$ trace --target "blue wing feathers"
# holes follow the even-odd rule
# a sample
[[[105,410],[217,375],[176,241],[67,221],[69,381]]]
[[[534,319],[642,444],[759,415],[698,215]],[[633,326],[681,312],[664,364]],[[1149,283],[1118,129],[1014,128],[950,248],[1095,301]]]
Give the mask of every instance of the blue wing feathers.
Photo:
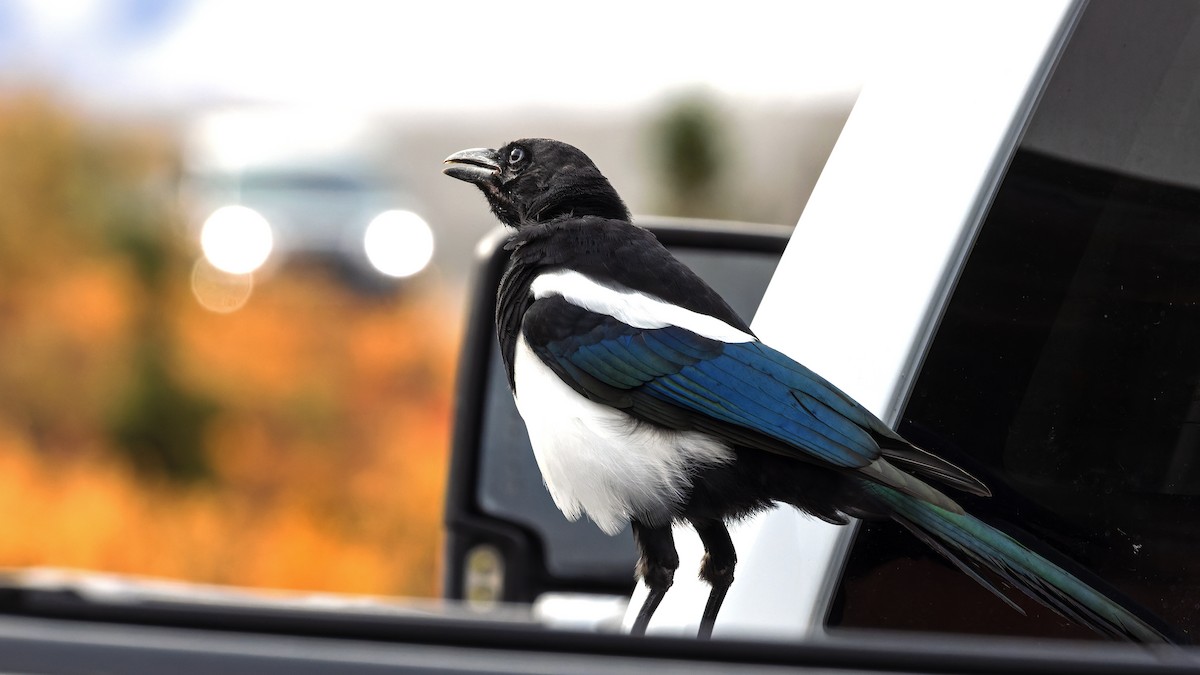
[[[642,363],[641,359],[625,358],[616,348],[615,341],[605,341],[591,347],[593,354],[613,366],[615,370],[620,371],[628,381],[627,387],[635,387],[656,376],[642,369]]]
[[[872,461],[863,454],[869,453],[874,443],[867,437],[867,445],[858,443],[818,420],[796,405],[795,400],[790,397],[787,388],[775,381],[763,377],[723,356],[697,364],[693,367],[707,377],[701,382],[720,394],[724,400],[758,420],[751,427],[774,438],[800,446],[839,466],[860,466]]]
[[[806,367],[774,349],[759,342],[731,345],[733,349],[727,350],[728,354],[767,375],[776,378],[798,391],[802,391],[820,401],[838,414],[858,425],[887,436],[895,436],[893,432],[868,411],[830,383]]]
[[[575,386],[588,394],[582,373],[608,387],[640,393],[723,424],[744,428],[836,466],[851,468],[867,465],[879,456],[879,447],[869,432],[859,426],[859,418],[873,416],[851,402],[822,379],[785,356],[757,342],[726,344],[673,326],[645,331],[615,322],[537,347],[540,356],[557,361],[556,370],[573,378]],[[598,396],[606,401],[612,392],[603,390]]]
[[[728,392],[722,387],[713,385],[690,367],[671,377],[659,378],[645,386],[645,390],[656,397],[678,405],[681,404],[695,411],[701,411],[717,419],[754,429],[759,428],[763,425],[762,421],[740,408],[730,408],[725,397]]]
[[[735,379],[747,388],[747,393],[754,391],[760,394],[764,402],[770,409],[788,411],[785,420],[792,420],[848,448],[855,448],[856,453],[864,456],[864,464],[870,462],[872,453],[877,450],[874,440],[860,427],[816,401],[804,391],[791,386],[783,379],[747,366],[744,362],[731,355],[741,345],[730,345],[723,357],[706,363],[727,377]],[[798,403],[804,415],[795,409]]]
[[[658,394],[657,398],[663,399],[678,404],[682,403],[694,410],[710,410],[722,408],[723,403],[719,393],[708,387],[703,386],[682,372],[674,376],[657,378],[643,386],[645,391]],[[743,417],[740,421],[747,425],[751,425],[751,420]]]
[[[868,432],[848,418],[834,410],[821,401],[804,391],[797,389],[791,389],[790,394],[803,409],[823,424],[827,425],[847,439],[848,443],[865,448],[876,448],[877,444]]]
[[[611,358],[602,347],[595,345],[589,345],[576,350],[572,355],[570,361],[601,381],[611,386],[626,389],[632,388],[640,384],[639,379],[624,373],[620,360]]]
[[[656,341],[647,341],[645,335],[637,334],[626,338],[623,342],[631,352],[636,355],[638,359],[655,378],[679,371],[679,360],[673,360],[668,356],[661,355],[655,348]]]
[[[721,342],[701,337],[683,329],[669,327],[667,328],[659,329],[647,334],[648,339],[655,339],[678,352],[697,361],[701,361],[713,357],[720,352]]]
[[[641,333],[635,336],[646,349],[642,352],[648,360],[652,355],[661,359],[665,366],[662,370],[663,374],[676,373],[682,366],[694,363],[700,359],[687,356],[655,336],[651,337],[649,333]]]
[[[744,390],[706,372],[712,368],[712,361],[706,361],[684,369],[675,379],[686,378],[695,386],[712,393],[719,404],[702,411],[716,418],[741,424],[771,436],[788,435],[793,437],[804,430],[793,423],[784,416],[764,405],[759,401],[747,396]]]

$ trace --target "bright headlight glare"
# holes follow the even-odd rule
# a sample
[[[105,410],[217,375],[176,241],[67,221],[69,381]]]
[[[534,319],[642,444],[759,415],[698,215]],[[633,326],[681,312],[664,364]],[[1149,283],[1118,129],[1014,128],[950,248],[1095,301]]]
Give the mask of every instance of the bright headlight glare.
[[[210,215],[202,227],[200,237],[201,248],[208,261],[216,268],[232,274],[247,274],[259,268],[267,259],[273,247],[273,239],[270,225],[262,215],[250,208],[238,205],[220,207]]]
[[[434,245],[433,232],[425,221],[414,212],[402,210],[390,210],[382,213],[371,221],[364,234],[364,249],[369,262],[381,273],[395,277],[406,277],[418,273],[428,265],[433,255]]]

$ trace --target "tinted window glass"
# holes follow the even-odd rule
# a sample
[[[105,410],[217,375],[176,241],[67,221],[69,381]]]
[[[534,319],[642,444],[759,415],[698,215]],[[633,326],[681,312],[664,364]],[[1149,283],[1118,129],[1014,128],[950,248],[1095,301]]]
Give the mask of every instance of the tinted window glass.
[[[1006,529],[1029,531],[1109,586],[1187,632],[1200,628],[1200,313],[1200,14],[1195,3],[1153,4],[1091,2],[1046,89],[989,212],[930,349],[904,415],[900,431],[917,443],[957,460],[985,479],[997,494],[993,499],[963,500],[970,509]],[[861,529],[830,618],[833,626],[871,627],[1092,637],[1088,632],[1019,597],[1030,616],[1016,614],[896,526],[871,523]]]

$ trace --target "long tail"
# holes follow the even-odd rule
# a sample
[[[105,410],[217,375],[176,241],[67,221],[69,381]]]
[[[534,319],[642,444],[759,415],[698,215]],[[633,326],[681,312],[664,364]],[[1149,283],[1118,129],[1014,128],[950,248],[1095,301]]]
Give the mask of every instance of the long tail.
[[[868,484],[867,489],[891,510],[893,518],[971,577],[1019,612],[1024,612],[998,588],[979,573],[972,563],[985,567],[1028,596],[1065,617],[1108,637],[1147,643],[1172,643],[1174,639],[1054,563],[1034,552],[1010,536],[967,514],[958,514],[879,484]]]

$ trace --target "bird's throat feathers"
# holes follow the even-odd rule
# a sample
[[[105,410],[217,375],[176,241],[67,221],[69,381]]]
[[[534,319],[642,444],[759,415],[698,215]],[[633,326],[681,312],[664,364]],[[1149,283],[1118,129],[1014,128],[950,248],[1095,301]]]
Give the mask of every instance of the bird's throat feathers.
[[[542,223],[564,217],[595,216],[628,222],[631,217],[626,205],[608,181],[596,171],[594,177],[582,176],[568,183],[551,182],[544,191],[526,202],[517,201],[517,227],[535,223]],[[503,213],[495,213],[502,221],[506,220]]]

